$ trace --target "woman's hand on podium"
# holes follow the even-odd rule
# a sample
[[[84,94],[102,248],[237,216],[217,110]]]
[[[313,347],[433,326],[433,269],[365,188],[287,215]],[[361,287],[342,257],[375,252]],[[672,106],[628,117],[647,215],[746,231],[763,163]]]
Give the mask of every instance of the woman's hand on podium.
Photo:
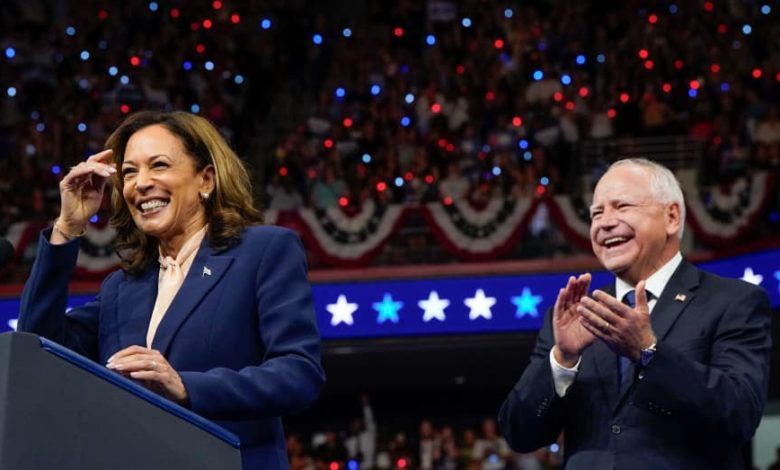
[[[173,368],[159,351],[135,345],[117,352],[107,361],[107,367],[124,375],[143,382],[151,390],[181,405],[186,406],[188,401],[188,395],[179,374]]]

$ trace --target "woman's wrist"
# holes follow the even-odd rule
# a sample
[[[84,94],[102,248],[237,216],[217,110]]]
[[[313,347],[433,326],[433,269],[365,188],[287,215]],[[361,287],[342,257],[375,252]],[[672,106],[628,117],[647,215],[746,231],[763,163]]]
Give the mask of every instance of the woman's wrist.
[[[59,218],[55,220],[53,226],[53,230],[58,232],[65,240],[69,241],[82,236],[86,235],[86,226],[83,226],[79,229],[74,229],[70,227],[65,226]]]

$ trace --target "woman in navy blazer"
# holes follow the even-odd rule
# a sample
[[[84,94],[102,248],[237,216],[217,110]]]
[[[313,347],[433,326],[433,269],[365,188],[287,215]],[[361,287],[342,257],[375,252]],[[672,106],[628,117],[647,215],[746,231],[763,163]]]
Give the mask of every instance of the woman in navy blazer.
[[[281,228],[260,226],[261,214],[253,208],[248,172],[214,127],[204,119],[184,112],[139,112],[127,118],[109,138],[106,149],[71,169],[60,184],[62,210],[53,227],[42,234],[34,267],[24,290],[18,329],[48,337],[127,376],[137,379],[153,390],[236,433],[241,438],[244,468],[288,468],[280,416],[305,409],[315,401],[325,381],[320,361],[320,342],[313,310],[304,252],[296,234]],[[107,276],[96,300],[66,313],[67,285],[78,255],[78,241],[89,219],[98,211],[109,180],[114,183],[112,224],[117,230],[117,248],[123,268]],[[186,276],[172,286],[162,281],[167,259],[177,260]],[[163,318],[151,328],[153,310]]]

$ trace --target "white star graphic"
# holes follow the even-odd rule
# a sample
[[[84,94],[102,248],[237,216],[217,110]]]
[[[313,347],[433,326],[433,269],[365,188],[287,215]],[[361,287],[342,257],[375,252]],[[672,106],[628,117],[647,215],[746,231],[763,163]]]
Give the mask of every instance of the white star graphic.
[[[446,317],[444,310],[450,305],[450,301],[447,299],[440,299],[436,291],[431,291],[427,300],[420,300],[417,305],[424,310],[423,321],[427,322],[433,319],[436,319],[440,321],[445,321]]]
[[[15,331],[17,330],[17,327],[18,319],[10,319],[12,320],[8,320],[8,326]]]
[[[741,279],[752,284],[756,285],[760,285],[763,279],[762,275],[755,273],[751,267],[746,267],[743,275]]]
[[[354,322],[353,315],[358,308],[358,303],[349,303],[343,294],[338,296],[337,302],[333,304],[327,304],[326,307],[327,311],[332,315],[331,324],[332,326],[336,326],[341,323],[344,323],[351,326]]]
[[[470,320],[474,320],[479,317],[482,317],[486,319],[492,319],[491,307],[496,303],[496,297],[486,297],[484,291],[481,289],[477,289],[475,296],[464,300],[465,305],[470,308],[469,317]]]

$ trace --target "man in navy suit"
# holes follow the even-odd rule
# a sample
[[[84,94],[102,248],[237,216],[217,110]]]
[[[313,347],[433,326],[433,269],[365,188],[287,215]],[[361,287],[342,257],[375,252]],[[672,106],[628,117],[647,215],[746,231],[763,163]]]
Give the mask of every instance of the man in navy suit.
[[[570,278],[545,320],[529,364],[499,411],[501,431],[514,449],[525,453],[552,443],[563,431],[566,469],[743,468],[741,449],[752,437],[760,421],[766,398],[770,344],[770,304],[764,290],[739,280],[726,279],[701,271],[681,258],[680,240],[685,218],[685,206],[679,184],[669,169],[644,159],[628,159],[614,163],[595,187],[591,209],[591,238],[593,250],[604,267],[616,275],[615,284],[588,295],[590,274]]]

